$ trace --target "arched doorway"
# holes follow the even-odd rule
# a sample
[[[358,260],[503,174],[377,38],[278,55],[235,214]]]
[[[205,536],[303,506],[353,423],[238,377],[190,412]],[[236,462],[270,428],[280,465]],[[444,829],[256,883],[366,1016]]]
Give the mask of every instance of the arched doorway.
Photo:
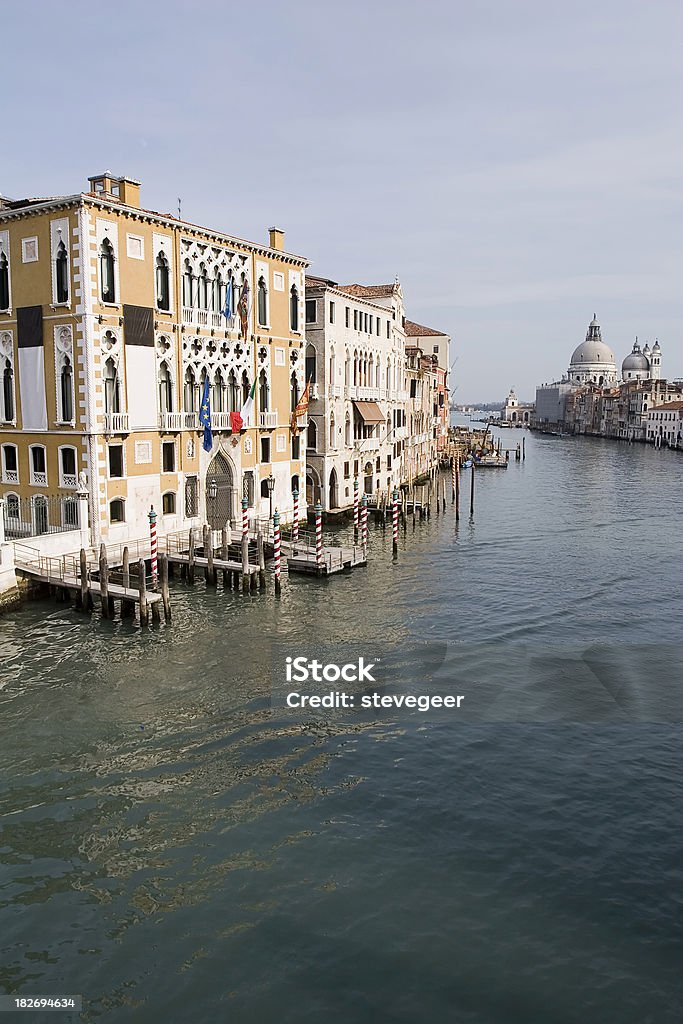
[[[339,507],[338,498],[338,486],[336,470],[333,468],[330,474],[329,481],[329,498],[328,509],[334,509]]]
[[[213,459],[208,468],[205,484],[207,523],[213,529],[221,529],[235,516],[234,501],[235,496],[232,466],[226,455],[219,451]]]
[[[322,494],[322,490],[320,484],[320,478],[316,470],[309,466],[306,470],[306,502],[308,506],[312,508],[317,502],[321,500]]]

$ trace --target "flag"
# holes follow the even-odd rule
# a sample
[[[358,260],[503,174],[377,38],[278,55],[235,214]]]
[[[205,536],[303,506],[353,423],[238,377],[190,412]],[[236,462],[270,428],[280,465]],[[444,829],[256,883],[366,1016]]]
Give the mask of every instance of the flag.
[[[244,403],[241,412],[242,428],[245,428],[249,426],[253,409],[256,385],[256,380],[255,378],[248,397]]]
[[[232,307],[233,291],[233,285],[232,278],[229,278],[227,282],[224,307],[222,312],[226,320],[230,320],[233,315]]]
[[[239,433],[243,428],[243,421],[240,412],[232,411],[230,415],[231,432],[234,434]]]
[[[310,385],[310,379],[306,385],[303,393],[292,413],[291,422],[291,431],[293,436],[297,436],[298,432],[298,418],[307,414],[309,407]]]
[[[211,413],[210,409],[209,382],[208,375],[205,378],[199,416],[199,425],[204,428],[203,447],[206,452],[210,452],[212,448]]]
[[[242,288],[238,305],[240,320],[242,338],[247,340],[249,303],[249,286],[247,281],[245,280]]]

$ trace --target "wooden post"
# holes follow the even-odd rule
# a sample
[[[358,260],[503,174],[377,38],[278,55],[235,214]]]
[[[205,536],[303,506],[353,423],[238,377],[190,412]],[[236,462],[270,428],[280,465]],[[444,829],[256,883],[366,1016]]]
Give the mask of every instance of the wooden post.
[[[205,554],[207,558],[206,578],[210,585],[215,585],[216,581],[216,576],[214,566],[213,537],[213,530],[207,526],[205,536]]]
[[[243,592],[247,593],[250,587],[249,568],[248,535],[248,533],[243,533],[242,538],[242,586]]]
[[[257,546],[259,569],[259,585],[261,590],[265,589],[266,583],[266,571],[264,545],[264,539],[261,531],[259,530],[257,534]]]
[[[140,624],[145,626],[148,622],[148,604],[146,594],[146,569],[144,559],[140,559],[138,563],[138,581],[139,603]]]
[[[471,472],[470,506],[470,516],[474,515],[475,484],[475,466],[476,464],[473,457],[472,461]]]
[[[460,517],[460,461],[459,456],[456,456],[455,488],[455,514],[456,522],[458,522]]]
[[[122,585],[126,590],[130,588],[130,556],[128,546],[124,546],[122,561]],[[121,600],[121,614],[122,618],[134,614],[134,603],[124,598]]]
[[[160,588],[164,611],[165,619],[166,623],[171,621],[171,613],[169,583],[169,570],[168,556],[166,553],[162,553],[159,558]]]
[[[442,478],[441,484],[442,502],[442,510],[445,514],[446,508],[446,484],[445,479]]]
[[[189,538],[188,562],[187,569],[187,576],[188,582],[193,583],[194,581],[195,565],[195,546],[194,531],[190,527]]]
[[[413,532],[415,532],[416,526],[416,497],[414,484],[411,491],[412,495],[412,522]]]
[[[221,532],[221,558],[223,561],[227,561],[229,556],[229,548],[230,544],[229,539],[229,526],[224,526]],[[227,590],[229,577],[229,571],[223,568],[223,588]]]
[[[89,610],[92,604],[92,599],[88,589],[87,568],[87,556],[84,548],[80,548],[80,598],[82,611]]]
[[[522,442],[522,461],[526,460],[525,459],[525,438],[523,435]]]
[[[102,618],[110,618],[110,612],[108,588],[108,568],[106,548],[103,542],[100,548],[99,564],[100,586],[101,608]]]

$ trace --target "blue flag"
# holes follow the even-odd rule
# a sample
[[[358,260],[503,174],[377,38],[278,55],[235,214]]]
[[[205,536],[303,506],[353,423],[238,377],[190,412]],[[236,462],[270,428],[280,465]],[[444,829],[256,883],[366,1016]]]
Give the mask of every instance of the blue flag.
[[[208,373],[205,378],[199,415],[199,425],[204,428],[203,447],[206,452],[210,452],[212,448],[212,438],[209,384]]]
[[[232,278],[229,278],[226,285],[225,302],[223,310],[223,314],[227,321],[233,317],[232,307],[232,297],[233,287]]]

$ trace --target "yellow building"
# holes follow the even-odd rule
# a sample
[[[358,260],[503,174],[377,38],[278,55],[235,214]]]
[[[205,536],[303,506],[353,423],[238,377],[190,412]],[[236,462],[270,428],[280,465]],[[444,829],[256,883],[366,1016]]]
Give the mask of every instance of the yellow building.
[[[141,208],[139,181],[106,173],[89,178],[90,191],[66,197],[12,201],[0,198],[0,497],[5,499],[5,524],[9,537],[28,536],[76,526],[78,490],[87,491],[93,544],[146,536],[150,506],[157,510],[160,533],[207,521],[215,527],[241,521],[241,498],[247,497],[250,518],[268,517],[272,507],[291,518],[293,489],[305,480],[305,416],[297,422],[304,435],[291,430],[291,413],[304,389],[305,259],[285,252],[283,231],[271,228],[268,245],[252,243]],[[205,452],[198,411],[208,377],[213,437],[211,451]],[[241,430],[229,414],[242,409],[256,386],[250,424]]]

